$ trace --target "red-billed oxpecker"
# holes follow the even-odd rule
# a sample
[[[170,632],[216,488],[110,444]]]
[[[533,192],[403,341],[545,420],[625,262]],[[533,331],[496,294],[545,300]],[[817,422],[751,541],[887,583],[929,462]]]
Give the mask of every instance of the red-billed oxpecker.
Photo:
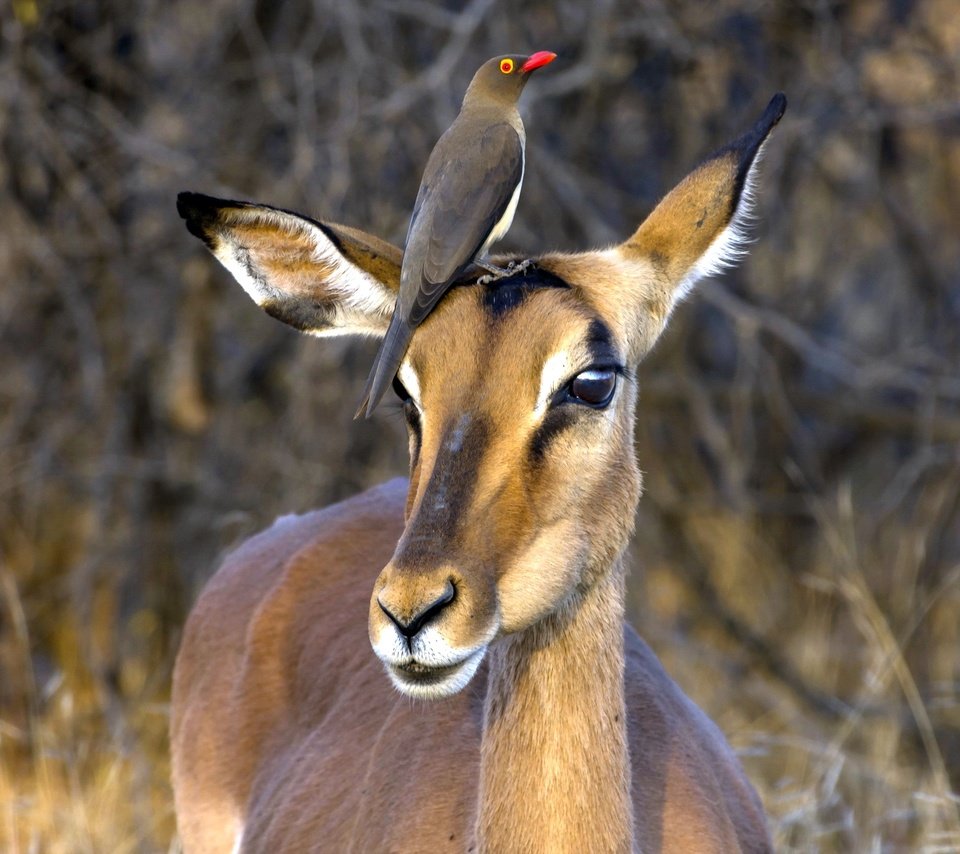
[[[375,360],[357,416],[371,414],[395,376],[413,333],[455,281],[473,264],[488,272],[480,281],[489,281],[518,272],[519,267],[499,268],[483,260],[490,246],[506,234],[514,218],[524,174],[525,132],[516,104],[532,72],[554,60],[556,53],[540,51],[528,56],[509,55],[492,58],[478,69],[465,94],[459,115],[433,148],[425,169],[409,226],[403,257],[400,288],[392,320]]]

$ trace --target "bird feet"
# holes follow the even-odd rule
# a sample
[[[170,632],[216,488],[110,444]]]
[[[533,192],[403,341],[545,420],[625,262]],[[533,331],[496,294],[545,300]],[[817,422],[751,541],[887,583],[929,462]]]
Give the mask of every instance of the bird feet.
[[[487,271],[487,275],[481,276],[477,281],[478,284],[483,285],[497,281],[501,279],[521,274],[527,270],[533,262],[530,258],[519,262],[511,260],[505,268],[494,265],[486,262],[478,261],[474,262],[477,267]]]

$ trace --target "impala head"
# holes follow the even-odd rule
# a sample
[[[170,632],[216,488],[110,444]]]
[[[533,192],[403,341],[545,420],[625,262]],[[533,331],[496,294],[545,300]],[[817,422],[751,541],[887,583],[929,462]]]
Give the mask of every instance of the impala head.
[[[532,274],[492,285],[455,288],[419,330],[393,385],[402,402],[410,436],[411,479],[406,527],[393,556],[375,584],[370,613],[370,640],[399,688],[415,694],[448,693],[466,684],[492,638],[528,627],[552,611],[610,561],[626,540],[639,490],[639,473],[632,454],[633,392],[630,376],[630,340],[615,318],[606,317],[587,287],[577,287],[543,268]],[[599,280],[610,279],[612,262],[599,255],[594,262]]]
[[[609,570],[628,539],[641,483],[633,452],[635,396],[632,372],[660,335],[674,306],[697,281],[738,257],[759,150],[786,107],[784,96],[776,96],[752,131],[713,155],[670,192],[628,240],[605,251],[541,256],[527,272],[483,287],[469,282],[450,291],[415,334],[394,385],[408,423],[411,471],[405,530],[374,586],[369,609],[369,638],[398,690],[417,697],[442,697],[464,688],[495,638],[524,630],[560,609]],[[266,207],[183,193],[178,206],[191,232],[201,238],[260,306],[276,318],[314,335],[385,333],[399,282],[401,251],[362,232]]]

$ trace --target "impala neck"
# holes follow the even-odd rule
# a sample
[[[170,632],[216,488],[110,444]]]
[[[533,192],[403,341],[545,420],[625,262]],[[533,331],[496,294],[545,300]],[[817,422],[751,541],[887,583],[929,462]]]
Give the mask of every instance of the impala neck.
[[[623,671],[624,575],[619,558],[606,576],[590,589],[577,595],[566,608],[531,629],[501,641],[491,651],[481,753],[481,770],[477,830],[479,852],[529,851],[576,852],[590,851],[631,852],[633,836],[629,759],[626,732]]]

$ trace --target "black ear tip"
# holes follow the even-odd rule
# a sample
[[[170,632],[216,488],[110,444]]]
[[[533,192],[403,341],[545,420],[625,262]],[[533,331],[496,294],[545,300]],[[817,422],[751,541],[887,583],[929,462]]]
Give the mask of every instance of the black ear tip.
[[[225,206],[223,200],[192,192],[180,192],[177,197],[177,211],[181,218],[185,221],[188,231],[213,249],[213,244],[210,233],[217,220],[219,211]]]
[[[742,164],[749,165],[753,160],[760,147],[785,113],[787,104],[786,96],[782,92],[778,92],[771,99],[760,118],[750,130],[725,149],[737,152]]]
[[[186,191],[179,193],[177,197],[177,212],[183,220],[194,220],[202,218],[222,206],[220,200],[198,193]]]
[[[771,127],[777,124],[784,114],[787,107],[787,99],[784,93],[778,92],[772,98],[765,111],[764,119],[769,118],[769,126]]]
[[[769,134],[772,129],[780,120],[786,111],[787,101],[786,97],[782,92],[778,92],[772,98],[765,109],[763,114],[755,126],[751,135],[758,137],[762,141]]]
[[[195,193],[185,191],[177,194],[177,211],[180,217],[185,220],[190,219],[193,208],[193,200],[196,195]]]

